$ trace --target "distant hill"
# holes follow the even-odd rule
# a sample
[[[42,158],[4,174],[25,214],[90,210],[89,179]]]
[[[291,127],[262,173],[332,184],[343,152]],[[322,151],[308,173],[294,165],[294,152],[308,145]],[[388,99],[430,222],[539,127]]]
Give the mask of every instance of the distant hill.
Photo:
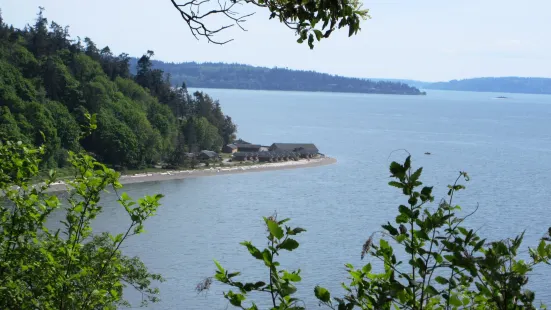
[[[284,68],[275,68],[257,67],[241,64],[207,63],[186,62],[182,63],[170,63],[159,61],[153,61],[153,68],[162,70],[170,75],[170,79],[174,86],[181,86],[183,82],[189,87],[262,90],[340,92],[411,95],[424,95],[419,89],[400,82],[382,81],[375,81],[357,78],[352,78],[309,71],[292,70]],[[131,68],[135,71],[136,59],[131,59]]]
[[[448,82],[444,82],[430,83],[423,86],[424,89],[448,90],[461,91],[487,92],[510,93],[546,94],[551,94],[551,78],[514,77],[484,77],[482,78],[476,78],[460,80],[452,80]]]

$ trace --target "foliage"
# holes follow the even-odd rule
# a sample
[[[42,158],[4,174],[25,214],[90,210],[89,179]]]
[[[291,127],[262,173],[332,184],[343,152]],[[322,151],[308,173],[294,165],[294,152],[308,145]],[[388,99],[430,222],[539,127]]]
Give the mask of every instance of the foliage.
[[[178,86],[185,82],[188,87],[196,87],[238,89],[273,90],[298,91],[315,91],[338,92],[419,95],[424,94],[419,89],[409,86],[405,83],[388,81],[373,81],[365,79],[345,77],[309,71],[292,70],[284,68],[268,68],[237,64],[211,63],[197,63],[193,62],[183,63],[171,63],[159,61],[153,61],[153,67],[164,71],[170,74],[173,85]],[[130,61],[132,72],[136,71],[137,60],[133,57]]]
[[[78,152],[83,149],[93,154],[102,162],[111,167],[121,168],[142,168],[170,161],[178,151],[208,147],[217,152],[222,144],[231,142],[237,129],[229,117],[223,114],[218,102],[203,94],[199,96],[190,96],[185,88],[172,89],[169,77],[161,70],[153,68],[150,59],[154,53],[150,51],[140,58],[140,69],[136,76],[130,75],[129,64],[130,58],[127,54],[113,55],[108,47],[99,49],[90,38],[71,40],[67,29],[53,22],[49,26],[41,8],[34,25],[19,30],[0,22],[0,121],[0,141],[22,141],[37,146],[45,143],[45,156],[40,168],[64,167],[67,163],[68,151]],[[193,119],[206,118],[208,134],[186,138],[185,123]],[[85,113],[98,114],[98,130],[84,140],[79,141],[80,127],[86,124]]]
[[[500,310],[523,309],[536,309],[535,293],[527,289],[528,277],[536,265],[551,263],[551,227],[536,248],[529,248],[529,259],[520,254],[524,233],[514,238],[490,242],[478,235],[476,231],[463,226],[466,219],[475,212],[461,218],[455,213],[462,209],[454,203],[454,196],[466,187],[458,182],[462,179],[469,181],[467,172],[461,172],[453,184],[448,186],[448,199],[440,201],[434,209],[426,207],[434,201],[432,187],[424,186],[420,180],[422,168],[413,171],[409,155],[403,164],[392,162],[390,168],[392,180],[389,185],[400,190],[407,202],[398,207],[398,214],[393,222],[382,225],[382,231],[373,232],[363,246],[361,258],[367,257],[371,261],[359,269],[350,264],[345,264],[351,283],[343,284],[345,296],[333,299],[329,290],[320,286],[314,287],[314,294],[321,304],[333,309],[345,310],[358,309],[428,309],[493,309]],[[283,230],[280,225],[288,220],[280,221],[265,219],[269,229],[269,240],[278,242],[269,244],[268,248],[261,251],[248,242],[243,243],[254,257],[265,262],[270,269],[270,275],[273,283],[280,278],[272,278],[276,273],[278,265],[272,261],[273,254],[282,248],[292,250],[299,246],[294,240],[287,247],[288,237],[298,232],[287,227]],[[248,292],[255,290],[266,291],[276,296],[285,296],[288,289],[284,286],[237,282],[232,279],[240,272],[229,273],[217,263],[216,280],[239,289],[237,293],[230,291],[224,295],[232,305],[247,309],[257,309],[254,303],[248,308],[242,305]],[[274,300],[272,309],[302,309],[295,301],[288,303],[280,299],[277,305]]]
[[[420,179],[422,168],[412,171],[410,156],[401,164],[394,162],[389,166],[393,179],[388,185],[398,188],[407,199],[407,204],[400,205],[394,224],[388,223],[382,226],[383,230],[378,245],[373,240],[375,233],[367,240],[362,251],[362,256],[367,255],[383,263],[384,273],[372,273],[373,267],[371,262],[359,269],[346,265],[352,282],[344,287],[347,292],[345,298],[336,298],[331,302],[328,293],[322,296],[317,296],[320,301],[332,308],[345,309],[460,309],[464,308],[483,309],[536,309],[534,302],[535,294],[524,288],[528,281],[528,275],[536,264],[551,262],[551,245],[548,238],[542,239],[537,249],[530,249],[531,261],[526,261],[517,257],[524,234],[511,239],[488,242],[480,237],[474,230],[461,226],[466,217],[460,218],[455,214],[461,208],[452,202],[457,191],[464,189],[464,185],[457,183],[461,178],[469,180],[467,173],[461,172],[453,185],[449,185],[448,200],[441,201],[434,211],[423,206],[433,201],[432,187],[425,186],[418,190],[422,185]],[[406,258],[398,258],[392,244],[400,247],[406,252]]]
[[[361,8],[362,4],[359,0],[342,0],[338,1],[332,0],[291,1],[273,0],[235,0],[218,2],[219,7],[212,8],[205,13],[200,12],[208,3],[207,1],[191,0],[183,1],[171,0],[174,7],[180,14],[187,24],[193,35],[197,38],[201,36],[205,37],[209,42],[217,44],[224,44],[234,40],[217,40],[215,36],[222,31],[235,25],[244,30],[242,23],[254,13],[241,14],[233,9],[237,5],[249,4],[270,11],[269,19],[276,19],[295,32],[299,36],[298,43],[307,42],[309,47],[313,49],[315,40],[319,41],[330,36],[333,31],[347,27],[349,36],[355,35],[360,29],[360,21],[369,18],[368,11]],[[217,15],[228,19],[230,23],[222,26],[213,28],[207,24],[208,18]]]
[[[268,269],[269,277],[267,281],[245,282],[240,282],[233,279],[241,274],[238,272],[228,272],[216,261],[217,271],[214,279],[220,282],[236,288],[238,292],[229,291],[224,293],[224,297],[234,306],[243,309],[255,310],[259,307],[252,301],[250,306],[245,306],[244,302],[247,298],[247,294],[254,291],[268,293],[271,299],[272,310],[279,309],[291,309],[300,310],[305,308],[299,305],[300,301],[292,295],[297,291],[294,283],[301,282],[300,269],[296,271],[288,271],[280,268],[280,263],[275,260],[282,251],[292,251],[298,248],[300,244],[292,237],[306,230],[299,228],[292,228],[282,225],[290,220],[288,219],[277,221],[276,215],[264,219],[267,229],[268,246],[262,250],[258,249],[251,242],[247,241],[241,243],[255,259],[262,261]]]
[[[74,179],[67,181],[68,191],[64,200],[59,193],[51,193],[50,188],[56,180],[56,173],[52,170],[45,182],[33,186],[30,182],[37,176],[41,159],[45,153],[45,147],[36,148],[17,142],[8,141],[0,144],[0,232],[0,309],[114,309],[118,306],[129,304],[123,297],[123,289],[128,286],[143,293],[145,303],[158,301],[158,290],[151,285],[155,282],[164,280],[160,275],[149,273],[143,263],[136,257],[128,257],[122,254],[121,245],[130,237],[142,233],[145,220],[156,213],[162,195],[147,196],[135,201],[125,193],[119,194],[118,190],[122,187],[118,180],[119,174],[84,153],[69,152],[68,161],[75,172]],[[109,233],[93,234],[92,223],[102,211],[101,194],[112,187],[118,196],[118,203],[127,211],[130,222],[122,234],[113,235]],[[65,216],[58,222],[54,219]]]

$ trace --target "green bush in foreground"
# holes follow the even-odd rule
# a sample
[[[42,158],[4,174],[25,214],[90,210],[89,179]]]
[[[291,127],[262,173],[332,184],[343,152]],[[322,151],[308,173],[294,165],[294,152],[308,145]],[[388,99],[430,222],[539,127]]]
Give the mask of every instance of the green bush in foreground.
[[[393,223],[382,225],[383,230],[374,232],[364,244],[361,256],[369,258],[371,262],[359,269],[346,263],[350,283],[342,285],[347,293],[342,298],[332,298],[328,290],[319,286],[315,287],[314,293],[320,304],[337,310],[358,309],[495,309],[503,310],[522,309],[536,309],[534,292],[526,289],[529,274],[537,264],[549,264],[551,260],[551,228],[535,248],[529,248],[530,261],[517,258],[524,234],[509,239],[491,242],[481,238],[474,230],[461,226],[467,217],[460,217],[454,213],[462,209],[453,203],[454,194],[465,187],[458,183],[462,178],[468,181],[468,174],[461,171],[453,185],[449,185],[448,197],[432,209],[425,206],[434,201],[431,187],[422,187],[420,179],[422,168],[412,171],[410,156],[402,165],[394,161],[390,166],[392,180],[389,185],[398,188],[407,199],[407,203],[398,207],[398,214]],[[272,309],[304,309],[303,303],[291,296],[297,291],[292,283],[300,281],[299,272],[279,271],[280,265],[275,260],[282,250],[292,251],[300,245],[291,237],[305,230],[298,228],[282,227],[289,220],[278,221],[273,217],[264,219],[268,230],[268,246],[261,251],[249,242],[242,243],[254,258],[263,262],[269,270],[269,281],[239,282],[234,279],[240,272],[228,272],[217,262],[216,280],[233,287],[237,290],[224,293],[224,297],[234,306],[243,309],[258,309],[254,302],[246,302],[247,294],[252,291],[268,292],[271,297]],[[396,256],[394,247],[401,248],[406,256]]]
[[[151,285],[153,281],[163,281],[159,275],[149,273],[140,259],[124,256],[120,250],[121,245],[131,236],[142,233],[144,221],[156,212],[162,195],[149,196],[136,200],[131,199],[126,193],[118,194],[117,190],[122,187],[118,180],[119,174],[85,154],[69,152],[68,160],[75,172],[74,178],[67,183],[70,190],[65,201],[46,191],[56,179],[55,172],[51,171],[50,176],[43,184],[32,186],[31,181],[39,172],[38,168],[45,149],[29,147],[21,143],[0,143],[0,309],[114,309],[119,305],[129,305],[123,298],[123,287],[134,287],[143,294],[143,301],[157,301],[158,290]],[[92,235],[91,223],[103,209],[99,195],[111,186],[119,198],[118,203],[126,209],[131,222],[124,233],[116,235],[105,233]],[[62,221],[55,223],[50,219],[54,213],[58,217],[63,214]],[[48,224],[57,228],[53,230],[46,228]]]

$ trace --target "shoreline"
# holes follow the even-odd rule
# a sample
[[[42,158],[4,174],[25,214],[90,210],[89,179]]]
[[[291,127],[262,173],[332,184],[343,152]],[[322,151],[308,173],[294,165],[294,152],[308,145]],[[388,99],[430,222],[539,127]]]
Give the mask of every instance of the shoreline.
[[[243,173],[293,169],[302,168],[310,168],[334,164],[338,161],[334,158],[328,157],[307,160],[303,159],[296,161],[257,164],[248,166],[232,167],[220,167],[198,170],[175,170],[162,172],[148,173],[141,173],[130,175],[123,175],[118,179],[122,185],[138,183],[156,182],[161,181],[201,177],[236,174]],[[52,192],[67,190],[65,182],[60,181],[52,184],[47,191]]]

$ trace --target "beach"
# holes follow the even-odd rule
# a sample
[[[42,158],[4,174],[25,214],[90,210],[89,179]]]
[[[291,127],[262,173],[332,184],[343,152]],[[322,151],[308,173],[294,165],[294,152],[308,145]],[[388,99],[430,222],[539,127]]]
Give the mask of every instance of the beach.
[[[323,158],[303,159],[296,161],[292,161],[256,164],[246,166],[216,167],[204,169],[188,170],[177,170],[154,173],[142,173],[130,175],[122,175],[118,181],[122,184],[143,183],[179,179],[202,177],[211,176],[232,174],[254,172],[259,172],[277,170],[304,168],[316,167],[333,164],[337,162],[336,158],[324,157]],[[48,191],[61,191],[66,189],[65,182],[59,181],[55,183],[52,183]]]

